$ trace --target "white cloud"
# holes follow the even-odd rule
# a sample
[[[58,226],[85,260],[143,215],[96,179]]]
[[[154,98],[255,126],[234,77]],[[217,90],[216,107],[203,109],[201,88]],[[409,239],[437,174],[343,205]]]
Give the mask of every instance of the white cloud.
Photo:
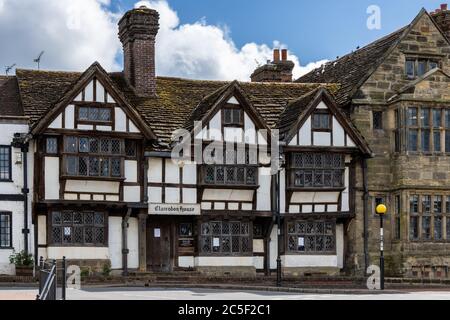
[[[114,71],[123,69],[117,58],[121,53],[121,47],[117,34],[117,22],[123,13],[112,12],[108,7],[111,0],[0,0],[0,39],[1,43],[0,62],[6,65],[15,63],[22,68],[36,68],[33,60],[41,50],[46,50],[41,65],[42,69],[83,70],[94,61],[98,61],[108,70]],[[162,75],[203,79],[240,80],[249,80],[249,76],[257,66],[272,58],[272,49],[267,44],[247,43],[239,49],[234,43],[226,26],[209,25],[204,18],[192,24],[182,24],[176,11],[171,8],[166,0],[137,1],[136,7],[143,5],[156,9],[160,14],[160,29],[157,39],[157,74]],[[301,66],[297,57],[289,52],[289,58],[295,62],[294,76],[295,78],[320,65],[323,61]],[[272,46],[281,46],[275,40]]]
[[[15,63],[22,68],[35,68],[34,58],[44,49],[45,53],[42,59],[41,67],[46,69],[83,70],[93,62],[97,60],[107,69],[120,69],[115,62],[115,57],[121,47],[117,37],[116,16],[105,9],[109,2],[108,0],[19,0],[0,0],[0,26],[0,39],[1,43],[0,60],[4,65]]]

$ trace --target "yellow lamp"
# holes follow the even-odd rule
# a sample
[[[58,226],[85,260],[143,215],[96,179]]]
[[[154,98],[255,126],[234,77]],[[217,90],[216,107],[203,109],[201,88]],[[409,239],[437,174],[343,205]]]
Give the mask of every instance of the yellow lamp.
[[[379,204],[376,208],[376,213],[380,215],[382,215],[386,214],[387,210],[387,207],[383,204]]]

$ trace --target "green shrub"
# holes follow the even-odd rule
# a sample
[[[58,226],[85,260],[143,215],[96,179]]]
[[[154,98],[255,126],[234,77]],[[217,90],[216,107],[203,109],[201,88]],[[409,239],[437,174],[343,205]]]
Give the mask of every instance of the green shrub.
[[[11,255],[9,256],[9,260],[11,264],[13,264],[17,266],[23,266],[28,267],[33,266],[34,262],[32,254],[28,254],[24,251],[22,251],[18,253],[15,252]]]
[[[110,263],[106,263],[103,265],[102,274],[102,275],[106,277],[110,275],[112,270],[111,271],[111,267]]]

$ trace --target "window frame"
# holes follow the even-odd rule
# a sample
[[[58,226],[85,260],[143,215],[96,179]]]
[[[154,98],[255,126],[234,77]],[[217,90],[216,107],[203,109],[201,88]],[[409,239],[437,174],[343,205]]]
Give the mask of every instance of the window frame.
[[[372,113],[372,124],[373,130],[384,130],[383,119],[384,121],[384,112],[380,110],[373,110]]]
[[[108,222],[109,216],[107,211],[86,210],[76,210],[78,209],[70,210],[71,209],[57,210],[56,209],[49,211],[47,218],[48,225],[47,230],[47,242],[50,247],[96,247],[101,248],[108,247],[108,242],[109,238],[108,231],[109,233]],[[94,242],[90,243],[82,242],[82,243],[73,241],[69,242],[64,242],[63,238],[64,228],[72,228],[71,238],[74,233],[73,231],[74,227],[83,229],[83,239],[85,239],[85,228],[103,228],[103,242]],[[61,242],[54,242],[53,231],[54,228],[61,228],[62,232],[61,238]],[[83,223],[78,225],[73,222],[73,216],[76,212],[83,216]],[[94,220],[92,224],[88,224],[84,223],[84,215],[92,212]],[[63,213],[72,213],[72,223],[64,223],[62,217]],[[103,215],[103,225],[95,224],[95,214],[99,213]],[[55,225],[53,221],[53,213],[60,213],[61,217],[61,223]],[[91,237],[95,238],[94,233]]]
[[[408,211],[408,241],[411,242],[439,243],[446,242],[444,243],[450,242],[450,230],[446,230],[446,225],[450,223],[450,194],[427,192],[418,192],[416,193],[412,193],[408,195],[409,208]],[[412,237],[412,219],[417,220],[417,237]],[[424,237],[425,232],[424,228],[425,222],[424,218],[428,220],[429,218],[429,227],[428,225],[430,236],[428,237]],[[417,212],[412,212],[412,199],[418,197],[418,205]],[[436,237],[436,218],[440,218],[440,238]],[[424,210],[425,200],[430,196],[430,210],[428,211]],[[436,212],[435,209],[436,199],[440,199],[440,212]]]
[[[346,168],[345,157],[343,154],[331,153],[321,152],[323,153],[313,152],[292,152],[288,154],[287,171],[288,176],[287,180],[288,184],[288,189],[293,190],[335,190],[337,191],[345,189],[345,172]],[[306,155],[311,155],[313,163],[311,167],[307,165],[300,167],[295,164],[297,156],[303,156]],[[298,174],[305,176],[305,174],[311,175],[311,185],[306,184],[300,185],[296,183],[297,177]],[[335,185],[335,177],[336,172],[340,172],[341,180],[339,185]],[[325,160],[327,156],[332,156],[332,166],[327,166]],[[340,167],[335,167],[334,164],[335,157],[340,157],[341,165]],[[316,164],[316,155],[321,157],[322,166],[317,168]],[[318,175],[322,175],[322,185],[315,183],[316,178]],[[327,175],[330,175],[331,181],[331,185],[327,185],[325,181]]]
[[[63,139],[62,161],[61,172],[61,177],[68,177],[76,179],[118,180],[125,180],[125,172],[124,164],[126,156],[125,151],[125,139],[121,138],[102,136],[86,136],[82,135],[78,136],[74,135],[66,135]],[[94,160],[97,159],[97,165],[98,173],[91,175],[91,160]],[[120,171],[120,175],[113,175],[113,162],[119,161]],[[79,168],[80,160],[83,159],[86,163],[86,174],[81,174]],[[113,153],[112,146],[112,141],[119,141],[120,149],[118,153]],[[108,162],[108,175],[102,175],[102,163],[106,161]],[[75,159],[75,163],[74,173],[69,169],[69,159]],[[69,139],[74,139],[76,151],[68,150],[70,144]],[[108,152],[102,152],[102,141],[108,141]],[[90,150],[93,140],[97,142],[97,152],[91,152]],[[83,151],[81,149],[81,139],[87,140],[86,143],[87,149]]]
[[[405,78],[409,80],[413,80],[424,75],[425,74],[430,71],[433,70],[432,65],[435,64],[437,68],[439,68],[441,64],[441,60],[433,57],[423,56],[407,56],[405,59],[404,72]],[[413,73],[412,75],[408,75],[408,63],[412,63]],[[420,63],[423,63],[421,62],[425,62],[424,70],[423,74],[419,72]]]
[[[0,182],[12,182],[12,149],[11,145],[0,145],[0,151],[1,153],[1,149],[7,149],[9,153],[8,160],[7,158],[8,164],[8,168],[7,166],[8,174],[7,172],[8,176],[9,177],[3,178],[2,179],[0,174]],[[1,167],[1,163],[0,161],[0,165]]]
[[[332,219],[303,219],[299,218],[285,222],[285,233],[286,235],[284,241],[285,250],[285,254],[290,255],[306,255],[304,256],[313,255],[337,255],[337,249],[336,228],[337,224],[336,220]],[[319,251],[315,250],[317,249],[308,251],[306,247],[306,238],[307,236],[315,237],[317,240],[317,237],[323,237],[324,249],[325,247],[325,238],[330,236],[333,240],[333,249],[327,251],[325,250]],[[303,233],[298,231],[298,224],[301,223],[308,225],[308,223],[313,223],[313,229],[317,230],[316,226],[319,222],[324,224],[324,231],[321,233],[315,232],[311,233],[303,232]],[[291,237],[294,237],[296,240],[296,250],[291,250],[289,247],[289,242]],[[299,238],[304,237],[304,251],[299,250]],[[326,234],[325,230],[326,228],[326,224],[332,224],[332,234]],[[289,227],[292,224],[294,224],[295,231],[290,233]],[[315,239],[315,245],[317,242]]]
[[[102,103],[89,102],[89,103],[85,102],[81,102],[76,104],[75,109],[75,124],[97,125],[112,126],[114,122],[115,118],[115,111],[114,107],[109,106]],[[90,109],[108,109],[110,112],[110,120],[95,120],[89,119]],[[88,110],[88,119],[80,119],[80,109],[82,109],[83,108],[87,108]]]
[[[198,250],[200,256],[218,256],[222,257],[235,256],[253,256],[253,223],[250,221],[228,220],[213,220],[209,221],[202,221],[198,224],[199,228],[199,232],[198,236],[199,246]],[[229,238],[230,242],[230,251],[222,251],[223,239]],[[233,238],[239,238],[239,252],[233,250]],[[232,233],[232,224],[237,224],[238,222],[240,231],[239,235]],[[246,238],[248,239],[248,247],[246,252],[242,250],[243,243],[241,239]],[[214,234],[213,229],[213,224],[220,224],[220,234]],[[219,238],[219,251],[214,252],[214,238]],[[204,240],[209,238],[210,250],[209,252],[204,250]],[[229,227],[229,233],[224,233],[223,228],[223,223],[228,223]],[[248,225],[248,234],[244,234],[242,231],[242,225],[244,224]],[[210,231],[209,234],[205,234],[203,227],[207,224]]]
[[[311,115],[311,131],[314,132],[332,132],[333,128],[332,122],[333,116],[328,110],[322,109],[324,110],[318,109],[316,109]],[[315,117],[318,116],[324,116],[325,114],[328,118],[328,126],[326,127],[322,127],[322,119],[319,120],[320,125],[319,127],[315,126]]]
[[[12,212],[4,211],[0,211],[0,216],[7,216],[9,219],[9,246],[2,246],[0,240],[0,250],[8,250],[13,249],[13,227]],[[2,228],[0,228],[0,238],[1,236],[1,232]]]
[[[228,104],[221,109],[222,124],[223,128],[228,127],[239,128],[243,128],[244,126],[244,122],[245,112],[243,108],[239,105],[234,105]],[[227,112],[230,111],[231,113],[232,118],[231,122],[226,122],[226,112]],[[239,112],[239,121],[237,122],[235,121],[233,112],[235,111],[238,110]]]

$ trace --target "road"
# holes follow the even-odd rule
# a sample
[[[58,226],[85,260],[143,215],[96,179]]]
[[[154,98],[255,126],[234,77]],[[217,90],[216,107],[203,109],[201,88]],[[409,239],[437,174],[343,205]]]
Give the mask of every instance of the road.
[[[384,300],[450,300],[450,291],[427,291],[396,294],[351,295],[340,295],[284,293],[277,292],[257,291],[241,291],[206,289],[189,289],[155,288],[135,288],[127,287],[125,288],[87,288],[80,290],[68,289],[67,294],[68,300],[175,300],[278,300]],[[37,289],[7,288],[0,288],[0,300],[32,300],[36,297]]]

